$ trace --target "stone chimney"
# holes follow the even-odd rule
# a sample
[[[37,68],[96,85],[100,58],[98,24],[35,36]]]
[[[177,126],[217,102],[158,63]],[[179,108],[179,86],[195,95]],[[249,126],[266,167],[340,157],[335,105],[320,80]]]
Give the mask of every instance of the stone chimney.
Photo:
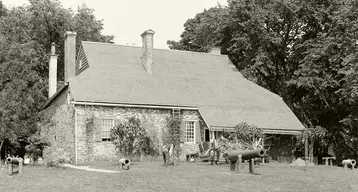
[[[64,35],[65,40],[64,45],[64,56],[65,54],[64,63],[64,73],[65,83],[69,82],[69,80],[75,76],[76,55],[76,38],[77,34],[78,33],[74,32],[67,31]]]
[[[52,43],[51,50],[51,52],[49,64],[49,83],[48,98],[49,98],[54,95],[57,91],[57,60],[58,56],[55,52],[55,43]]]
[[[221,47],[212,47],[209,53],[217,55],[221,55]]]
[[[150,30],[147,30],[141,34],[142,40],[142,62],[147,72],[147,73],[152,74],[153,72],[152,68],[153,62],[153,37],[155,32],[153,30],[149,29]]]

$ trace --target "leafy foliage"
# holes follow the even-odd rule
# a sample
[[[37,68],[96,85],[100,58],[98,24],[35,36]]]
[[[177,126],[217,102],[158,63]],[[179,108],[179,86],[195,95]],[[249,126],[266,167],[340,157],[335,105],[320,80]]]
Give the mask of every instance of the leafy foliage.
[[[176,146],[179,146],[180,142],[180,137],[182,133],[181,134],[180,126],[182,121],[180,120],[182,119],[172,117],[168,117],[166,120],[167,124],[165,129],[163,132],[163,145],[166,145],[172,143]]]
[[[271,1],[241,0],[228,0],[228,6],[217,6],[198,14],[192,19],[188,19],[184,26],[187,26],[184,31],[179,42],[168,42],[170,48],[197,51],[208,51],[208,46],[221,45],[223,54],[227,54],[233,63],[246,78],[281,96],[306,127],[324,127],[327,131],[323,139],[326,145],[320,145],[317,139],[313,141],[318,148],[315,155],[327,155],[329,149],[333,149],[336,154],[340,154],[346,158],[358,157],[357,111],[358,99],[358,58],[357,44],[358,36],[358,1],[330,0],[317,1],[303,0]],[[195,48],[189,48],[189,41],[198,44]]]
[[[29,143],[25,148],[28,154],[32,157],[34,163],[39,157],[43,156],[42,155],[42,152],[44,148],[44,147],[49,146],[49,142],[42,136],[38,134],[32,134],[28,139],[28,143]]]
[[[305,138],[309,139],[308,140],[309,160],[312,164],[313,160],[314,152],[314,148],[315,144],[321,147],[327,147],[327,143],[325,139],[326,139],[327,131],[325,128],[318,126],[317,126],[313,128],[307,128],[307,130],[303,132],[302,133],[302,134],[297,137],[297,141],[299,142],[299,146],[302,148],[304,147]],[[329,155],[335,156],[335,154],[331,154]],[[304,149],[301,149],[302,152]]]
[[[162,139],[163,141],[163,145],[171,144],[171,143],[175,145],[174,150],[174,156],[179,159],[180,155],[182,154],[182,150],[180,146],[180,142],[181,134],[185,134],[181,132],[181,125],[182,121],[180,118],[176,118],[172,116],[166,119],[166,126],[164,130],[163,131]]]
[[[247,124],[246,122],[240,122],[235,128],[235,130],[231,137],[238,143],[240,143],[246,146],[247,148],[252,149],[256,149],[259,143],[258,144],[259,139],[264,137],[264,135],[262,131],[262,129],[260,129],[256,126]]]
[[[185,30],[181,36],[182,39],[178,42],[172,40],[168,40],[167,43],[170,49],[195,51],[202,52],[206,52],[210,51],[211,47],[216,45],[220,43],[220,38],[222,38],[219,30],[219,26],[224,18],[228,15],[227,14],[221,5],[216,6],[218,7],[214,7],[197,14],[195,18],[189,19],[185,22],[184,26]]]
[[[112,128],[110,132],[110,136],[111,140],[119,151],[125,156],[137,155],[142,153],[146,155],[153,153],[154,144],[153,144],[148,136],[147,136],[145,128],[141,126],[140,120],[135,117],[130,117],[127,122],[123,122],[119,123]]]
[[[7,9],[0,0],[0,110],[0,140],[8,140],[11,146],[19,145],[19,140],[24,140],[36,132],[38,128],[36,123],[41,116],[39,113],[41,106],[45,103],[48,93],[48,62],[51,45],[54,41],[56,45],[57,54],[59,54],[58,65],[58,70],[59,86],[63,85],[64,70],[63,35],[67,30],[76,31],[78,35],[78,47],[80,41],[87,40],[105,42],[109,42],[113,40],[113,36],[102,35],[103,24],[101,20],[97,20],[93,14],[93,10],[84,5],[80,6],[77,12],[64,8],[59,0],[29,0],[29,5],[20,6]]]

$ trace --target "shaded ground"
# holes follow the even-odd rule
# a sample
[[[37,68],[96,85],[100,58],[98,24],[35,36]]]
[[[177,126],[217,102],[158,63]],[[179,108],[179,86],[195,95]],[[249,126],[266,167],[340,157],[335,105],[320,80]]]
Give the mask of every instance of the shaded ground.
[[[283,191],[287,192],[292,191],[358,191],[358,170],[344,170],[340,167],[332,167],[320,166],[310,167],[307,172],[303,171],[303,167],[295,167],[279,164],[268,164],[261,166],[259,175],[253,175],[248,173],[248,165],[245,166],[242,173],[238,174],[230,173],[228,165],[211,166],[209,163],[182,163],[174,167],[162,168],[162,162],[146,162],[144,163],[134,163],[129,171],[124,170],[119,173],[110,173],[92,172],[65,168],[30,167],[26,166],[22,177],[14,176],[10,177],[6,176],[6,169],[0,172],[0,191],[59,191],[63,192],[68,191],[216,191]],[[95,166],[88,164],[93,168],[120,170],[115,162],[103,162]]]

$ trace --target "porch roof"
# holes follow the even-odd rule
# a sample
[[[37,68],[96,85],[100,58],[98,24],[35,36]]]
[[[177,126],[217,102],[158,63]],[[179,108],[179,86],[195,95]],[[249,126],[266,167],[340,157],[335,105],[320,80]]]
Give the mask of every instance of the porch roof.
[[[227,130],[233,130],[235,126],[241,122],[245,122],[263,129],[264,133],[281,134],[298,134],[305,129],[304,127],[296,117],[287,112],[288,108],[273,108],[270,110],[264,110],[255,108],[247,109],[249,108],[241,109],[227,107],[223,108],[215,106],[207,107],[208,106],[199,107],[199,111],[204,120],[208,126],[210,130],[214,131]]]

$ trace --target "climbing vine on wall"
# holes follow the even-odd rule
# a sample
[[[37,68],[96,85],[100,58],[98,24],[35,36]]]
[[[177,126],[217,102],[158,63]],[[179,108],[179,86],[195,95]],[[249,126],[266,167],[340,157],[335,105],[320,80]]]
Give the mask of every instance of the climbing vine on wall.
[[[46,160],[48,164],[57,164],[60,162],[72,162],[74,159],[73,155],[74,145],[74,110],[73,106],[69,105],[61,105],[54,108],[50,107],[42,112],[41,125],[41,133],[50,144],[49,147],[52,147],[48,150],[44,150],[44,155],[46,155]]]
[[[91,154],[93,154],[94,131],[95,131],[94,120],[94,113],[91,111],[87,111],[85,117],[85,125],[86,139],[85,139],[87,154],[88,154],[87,157],[90,158],[91,158]],[[89,161],[92,159],[88,159]]]
[[[163,141],[163,145],[169,144],[172,143],[175,145],[175,149],[174,150],[177,157],[179,157],[180,156],[182,151],[180,147],[180,140],[181,134],[185,134],[181,132],[181,126],[182,120],[179,118],[175,118],[171,116],[166,119],[166,126],[164,130],[163,131],[163,138],[162,136]]]
[[[163,144],[165,145],[171,143],[172,143],[175,145],[179,146],[180,142],[181,131],[180,129],[181,121],[182,123],[181,119],[172,117],[168,117],[166,120],[166,126],[164,130],[163,131]]]

